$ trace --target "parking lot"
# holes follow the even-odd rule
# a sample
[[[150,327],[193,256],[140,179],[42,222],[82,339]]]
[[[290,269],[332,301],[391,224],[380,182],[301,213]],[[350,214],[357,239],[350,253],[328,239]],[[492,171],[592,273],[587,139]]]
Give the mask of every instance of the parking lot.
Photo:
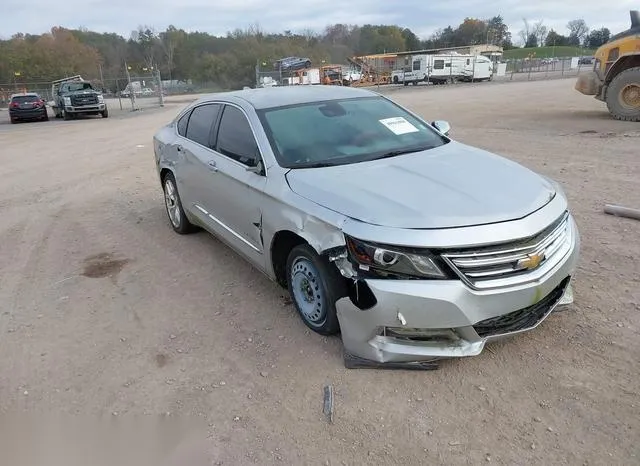
[[[324,338],[307,331],[284,292],[208,233],[179,237],[170,228],[154,166],[151,139],[157,128],[171,119],[188,99],[169,99],[165,107],[112,113],[111,118],[10,124],[4,109],[0,115],[0,413],[18,412],[124,416],[165,414],[201,420],[209,464],[627,464],[640,462],[640,222],[603,214],[605,202],[640,208],[640,125],[611,120],[604,104],[573,91],[573,78],[541,81],[389,89],[389,96],[431,120],[442,119],[451,122],[453,139],[502,154],[564,184],[582,234],[582,258],[574,284],[575,304],[552,315],[536,330],[489,347],[478,357],[444,362],[438,371],[417,372],[344,369],[339,338]],[[335,386],[334,423],[327,423],[322,413],[323,385]]]

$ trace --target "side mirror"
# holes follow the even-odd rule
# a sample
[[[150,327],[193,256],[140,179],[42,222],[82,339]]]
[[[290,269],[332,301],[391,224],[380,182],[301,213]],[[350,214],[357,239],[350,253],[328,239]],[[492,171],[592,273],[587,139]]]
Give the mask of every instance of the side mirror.
[[[432,121],[432,126],[438,131],[443,134],[443,135],[448,136],[449,132],[450,132],[451,128],[450,124],[446,121],[442,120],[437,120],[433,122]]]

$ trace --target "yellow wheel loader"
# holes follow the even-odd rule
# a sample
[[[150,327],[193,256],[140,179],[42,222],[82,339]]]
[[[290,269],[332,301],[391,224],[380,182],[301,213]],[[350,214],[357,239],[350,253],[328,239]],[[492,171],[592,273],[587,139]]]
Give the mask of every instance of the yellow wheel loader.
[[[635,121],[640,121],[640,15],[638,11],[631,11],[631,28],[612,37],[610,41],[598,48],[595,54],[595,62],[593,71],[579,76],[575,86],[576,90],[586,95],[591,95],[607,104],[608,109],[611,115],[618,120]]]

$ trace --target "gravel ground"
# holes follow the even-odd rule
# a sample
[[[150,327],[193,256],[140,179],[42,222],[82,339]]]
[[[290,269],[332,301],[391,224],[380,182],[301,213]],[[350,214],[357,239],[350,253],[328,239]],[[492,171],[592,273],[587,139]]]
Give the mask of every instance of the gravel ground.
[[[602,214],[604,202],[640,207],[639,125],[611,120],[603,104],[573,91],[573,80],[473,84],[459,87],[411,88],[389,91],[393,98],[431,119],[447,119],[455,139],[503,154],[564,184],[584,239],[581,265],[574,284],[575,302],[567,311],[555,313],[536,330],[490,347],[479,357],[445,362],[433,372],[349,371],[342,367],[340,340],[308,333],[284,293],[221,243],[204,232],[184,238],[173,233],[167,221],[153,163],[151,137],[184,103],[83,121],[0,125],[0,410],[6,422],[12,414],[35,420],[46,414],[82,415],[90,422],[102,415],[114,419],[157,419],[161,414],[194,426],[197,443],[184,449],[188,454],[201,450],[211,464],[607,464],[638,464],[640,453],[640,265],[639,222]],[[327,423],[322,413],[323,385],[329,383],[335,387],[334,424]],[[0,463],[9,464],[10,446],[21,445],[6,439],[0,447]],[[192,438],[181,430],[164,447]]]

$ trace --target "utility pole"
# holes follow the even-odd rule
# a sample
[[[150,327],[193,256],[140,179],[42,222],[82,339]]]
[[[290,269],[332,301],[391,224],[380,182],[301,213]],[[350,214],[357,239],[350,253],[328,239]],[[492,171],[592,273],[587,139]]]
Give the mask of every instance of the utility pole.
[[[158,67],[157,72],[158,87],[159,97],[159,103],[161,107],[164,107],[164,99],[162,82],[160,69]]]
[[[100,79],[103,89],[104,87],[104,83],[102,67],[101,63],[99,61],[98,65],[99,69]]]
[[[136,103],[135,93],[132,85],[131,78],[129,71],[129,67],[125,60],[125,69],[128,85],[132,107],[132,111],[138,110]]]

